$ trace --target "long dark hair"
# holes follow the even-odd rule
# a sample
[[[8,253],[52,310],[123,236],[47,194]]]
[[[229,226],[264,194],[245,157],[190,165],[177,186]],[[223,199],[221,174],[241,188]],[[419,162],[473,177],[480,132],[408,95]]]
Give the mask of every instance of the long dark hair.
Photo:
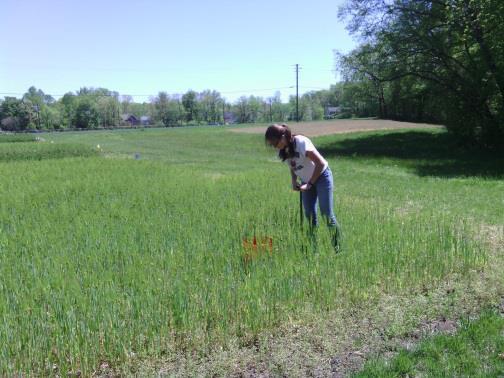
[[[285,124],[273,124],[268,127],[265,134],[265,142],[272,144],[270,142],[277,143],[284,135],[288,143],[286,147],[280,150],[278,154],[282,161],[285,161],[286,159],[294,157],[295,149],[295,140],[294,138],[296,135],[292,133],[289,127]]]

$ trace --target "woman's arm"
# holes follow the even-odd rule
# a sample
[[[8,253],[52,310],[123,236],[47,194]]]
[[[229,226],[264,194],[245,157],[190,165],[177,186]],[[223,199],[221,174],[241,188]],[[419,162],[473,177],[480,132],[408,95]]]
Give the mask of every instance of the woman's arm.
[[[292,169],[290,169],[291,177],[292,188],[294,191],[298,191],[300,190],[298,184],[297,180],[297,176]]]
[[[323,170],[324,166],[324,162],[322,157],[318,151],[314,150],[315,151],[306,151],[306,157],[307,157],[315,164],[315,168],[311,178],[310,178],[309,182],[305,184],[300,187],[301,190],[308,190],[317,180],[321,174]]]

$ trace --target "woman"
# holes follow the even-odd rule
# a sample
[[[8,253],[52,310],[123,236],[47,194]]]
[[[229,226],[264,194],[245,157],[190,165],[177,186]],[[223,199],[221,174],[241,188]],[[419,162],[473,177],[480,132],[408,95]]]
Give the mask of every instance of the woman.
[[[339,251],[339,236],[340,232],[338,223],[333,210],[333,177],[327,161],[322,156],[317,150],[309,138],[301,135],[293,135],[291,131],[287,125],[273,124],[267,128],[265,135],[266,143],[279,150],[279,157],[288,164],[290,168],[293,190],[302,192],[302,200],[306,217],[310,220],[312,226],[318,226],[317,207],[317,199],[319,203],[320,210],[327,222],[328,227],[333,231],[333,244],[336,251]],[[301,185],[298,184],[298,177],[301,181]]]

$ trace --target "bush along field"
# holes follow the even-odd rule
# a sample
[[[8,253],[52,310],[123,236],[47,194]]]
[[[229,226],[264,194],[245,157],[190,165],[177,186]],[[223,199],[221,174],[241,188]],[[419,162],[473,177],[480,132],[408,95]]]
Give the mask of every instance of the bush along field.
[[[502,160],[479,158],[489,174],[463,176],[462,157],[435,154],[432,141],[446,136],[440,131],[374,133],[322,137],[314,140],[328,158],[335,176],[335,211],[343,229],[342,253],[335,254],[324,226],[313,233],[299,223],[298,195],[290,190],[289,171],[264,144],[262,136],[232,133],[222,128],[204,128],[76,133],[48,135],[54,142],[0,144],[0,321],[0,375],[29,375],[106,374],[105,369],[126,375],[142,373],[145,366],[175,374],[196,374],[198,366],[171,368],[163,363],[193,356],[195,360],[211,360],[217,351],[233,351],[256,347],[261,337],[294,322],[322,320],[341,307],[359,309],[386,296],[405,296],[442,285],[450,276],[471,277],[485,271],[494,259],[487,239],[481,236],[483,227],[502,231],[503,203]],[[414,150],[396,155],[387,150],[368,152],[367,143],[374,139],[400,138]],[[220,374],[232,374],[233,363],[218,361]],[[273,372],[307,372],[279,365]],[[425,146],[434,160],[415,152]],[[498,292],[501,282],[491,282]]]

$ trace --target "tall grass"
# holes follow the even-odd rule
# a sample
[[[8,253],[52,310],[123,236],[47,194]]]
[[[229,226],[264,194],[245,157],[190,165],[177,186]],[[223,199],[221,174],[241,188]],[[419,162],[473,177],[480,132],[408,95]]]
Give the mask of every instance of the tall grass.
[[[107,159],[95,157],[0,164],[0,176],[10,178],[0,183],[0,244],[0,371],[1,375],[26,374],[65,374],[78,371],[89,376],[102,360],[118,365],[130,356],[161,356],[173,347],[198,348],[224,343],[227,336],[237,336],[246,342],[259,332],[308,311],[323,312],[343,301],[363,301],[385,291],[394,292],[442,279],[447,273],[464,271],[484,263],[485,256],[481,247],[472,237],[471,226],[458,218],[429,208],[419,212],[400,212],[401,203],[374,202],[351,192],[338,194],[337,213],[344,230],[343,254],[335,255],[324,226],[313,235],[306,229],[300,230],[296,193],[289,192],[285,168],[271,163],[266,153],[258,169],[252,156],[246,170],[217,172],[219,165],[198,166],[188,169],[188,164],[167,164],[162,161]],[[273,238],[273,254],[264,254],[248,265],[243,262],[243,239],[255,236]],[[196,161],[202,157],[198,150],[192,157]]]
[[[28,142],[33,142],[37,141],[37,137],[35,135],[31,134],[4,134],[0,133],[0,143],[7,143]]]
[[[86,146],[81,144],[75,144],[65,143],[53,144],[45,142],[41,143],[26,143],[19,141],[16,143],[0,143],[0,162],[33,160],[54,159],[58,159],[68,157],[85,157],[98,155],[98,150]]]

